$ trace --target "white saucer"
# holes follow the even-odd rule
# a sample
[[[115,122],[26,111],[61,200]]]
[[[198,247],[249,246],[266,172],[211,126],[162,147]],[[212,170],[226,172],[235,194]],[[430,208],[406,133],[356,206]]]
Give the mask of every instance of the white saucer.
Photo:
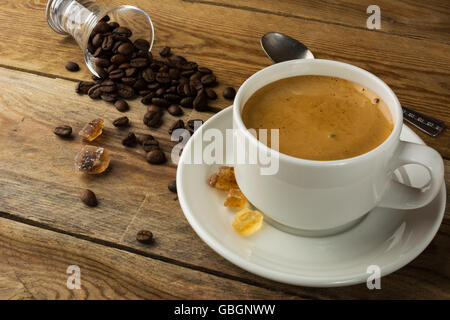
[[[215,251],[229,261],[250,272],[280,282],[296,285],[322,287],[342,286],[366,282],[368,277],[367,268],[371,265],[379,265],[382,277],[393,272],[409,263],[424,250],[436,234],[444,215],[446,199],[445,184],[436,198],[426,207],[414,210],[400,210],[377,208],[370,212],[361,223],[349,230],[337,235],[326,237],[302,237],[283,232],[266,223],[258,233],[246,238],[237,234],[232,227],[232,222],[235,211],[224,207],[225,194],[210,187],[207,183],[208,178],[221,165],[186,164],[187,156],[190,152],[194,142],[201,142],[201,137],[198,130],[185,147],[178,166],[177,177],[177,187],[180,204],[188,221],[199,236]],[[409,165],[396,172],[399,180],[417,187],[423,186],[428,180],[428,174],[425,169],[414,165]],[[214,128],[224,131],[232,127],[232,108],[230,107],[212,117],[202,126],[203,130]],[[403,126],[401,139],[418,143],[424,143],[410,128]]]

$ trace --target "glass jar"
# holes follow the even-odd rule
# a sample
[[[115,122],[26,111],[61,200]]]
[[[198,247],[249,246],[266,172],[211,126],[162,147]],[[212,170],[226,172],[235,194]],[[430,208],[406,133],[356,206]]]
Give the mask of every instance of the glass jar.
[[[91,0],[49,0],[46,9],[46,15],[47,21],[52,30],[58,33],[70,35],[74,38],[84,53],[85,62],[89,69],[94,75],[99,76],[95,69],[95,59],[90,51],[88,47],[91,33],[93,29],[104,17],[108,16],[110,20],[118,23],[123,27],[130,29],[133,33],[131,39],[142,39],[147,40],[150,44],[149,52],[151,51],[154,39],[154,29],[153,24],[149,16],[142,10],[136,7],[125,5],[113,7],[105,6]]]

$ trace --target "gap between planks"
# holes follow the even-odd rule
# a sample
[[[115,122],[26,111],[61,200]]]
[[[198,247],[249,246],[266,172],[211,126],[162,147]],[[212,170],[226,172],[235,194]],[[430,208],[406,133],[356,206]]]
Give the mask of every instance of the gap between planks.
[[[280,290],[248,279],[235,276],[218,271],[194,265],[159,255],[153,254],[120,244],[100,239],[63,230],[43,223],[12,215],[6,212],[0,211],[0,217],[27,225],[62,234],[73,237],[77,239],[88,241],[100,245],[138,255],[144,257],[160,261],[184,268],[208,274],[226,279],[240,282],[245,284],[254,286],[259,288],[282,293],[298,297],[302,299],[318,299],[315,297],[302,294],[282,289]]]

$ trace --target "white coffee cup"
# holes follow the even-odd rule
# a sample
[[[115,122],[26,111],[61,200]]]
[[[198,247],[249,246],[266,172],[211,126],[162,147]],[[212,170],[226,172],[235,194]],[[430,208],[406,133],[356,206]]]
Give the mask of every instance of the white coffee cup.
[[[270,83],[285,78],[303,75],[319,75],[336,77],[356,82],[376,93],[388,106],[394,120],[394,127],[389,137],[378,147],[364,154],[351,158],[333,161],[317,161],[300,159],[271,150],[272,154],[279,158],[279,171],[272,175],[261,175],[261,164],[235,163],[236,179],[242,191],[252,204],[260,210],[273,222],[283,228],[291,228],[299,233],[309,235],[325,235],[335,233],[356,223],[376,206],[400,209],[412,209],[424,206],[434,199],[443,184],[444,168],[442,159],[438,152],[427,146],[401,141],[400,137],[403,121],[402,109],[396,96],[384,82],[372,74],[360,68],[340,62],[316,59],[314,60],[295,60],[273,65],[258,72],[245,81],[238,91],[234,101],[233,120],[233,127],[249,146],[269,151],[269,149],[247,130],[241,118],[242,109],[248,99],[259,89]],[[393,171],[406,164],[419,164],[428,169],[431,178],[427,186],[421,189],[410,187],[393,180]],[[234,153],[238,155],[243,149],[235,147]]]

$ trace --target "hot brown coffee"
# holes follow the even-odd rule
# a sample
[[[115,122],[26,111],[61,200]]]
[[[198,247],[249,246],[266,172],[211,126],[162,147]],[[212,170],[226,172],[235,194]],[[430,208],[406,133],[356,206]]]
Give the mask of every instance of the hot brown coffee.
[[[247,128],[260,129],[268,129],[269,133],[268,144],[270,148],[270,129],[279,129],[279,152],[302,159],[317,160],[336,160],[348,158],[363,154],[377,147],[389,136],[393,129],[392,117],[387,106],[376,94],[356,83],[338,78],[323,76],[308,76],[290,77],[271,83],[255,92],[245,104],[242,113],[242,119]]]

